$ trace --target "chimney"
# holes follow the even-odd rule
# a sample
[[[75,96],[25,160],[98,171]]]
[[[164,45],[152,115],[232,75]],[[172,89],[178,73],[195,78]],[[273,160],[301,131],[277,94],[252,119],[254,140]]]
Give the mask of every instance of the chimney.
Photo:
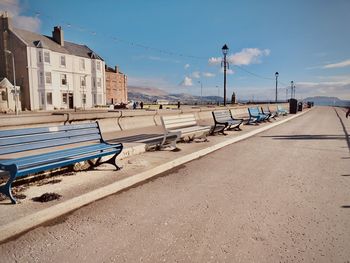
[[[118,73],[119,73],[119,69],[117,65],[115,67],[115,72]]]
[[[63,31],[60,26],[56,26],[55,28],[54,26],[54,31],[52,32],[53,40],[57,43],[62,46],[64,46],[64,35]]]
[[[11,30],[12,28],[12,19],[9,17],[7,12],[6,11],[4,12],[0,15],[1,20],[0,21],[0,29],[2,32],[7,30]]]

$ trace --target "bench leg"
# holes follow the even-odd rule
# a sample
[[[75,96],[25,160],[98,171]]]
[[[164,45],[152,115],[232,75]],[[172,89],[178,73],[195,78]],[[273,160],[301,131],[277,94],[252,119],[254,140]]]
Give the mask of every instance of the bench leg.
[[[10,198],[12,204],[16,204],[17,202],[15,198],[13,197],[11,189],[11,186],[16,177],[17,171],[17,166],[15,165],[9,165],[11,166],[7,167],[6,171],[8,171],[10,175],[8,180],[5,185],[1,186],[0,189],[0,193],[4,194],[5,195]]]
[[[101,157],[97,159],[97,160],[94,166],[96,167],[97,166],[104,163],[108,163],[113,165],[114,167],[115,165],[116,170],[121,170],[122,168],[123,167],[119,167],[116,163],[116,158],[118,154],[115,154],[115,155],[106,161],[101,162],[102,157],[101,159]]]

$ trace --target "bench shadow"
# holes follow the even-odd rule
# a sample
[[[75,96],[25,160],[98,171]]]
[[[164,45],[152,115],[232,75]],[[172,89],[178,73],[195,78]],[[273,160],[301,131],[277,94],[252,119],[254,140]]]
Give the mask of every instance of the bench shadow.
[[[346,177],[350,176],[350,174],[345,174],[343,175],[340,176]]]
[[[350,205],[344,205],[342,206],[340,207],[342,208],[350,208]]]
[[[344,132],[345,136],[345,137],[349,151],[350,153],[350,137],[348,133],[346,128],[342,119],[339,115],[336,109],[337,108],[333,108],[340,122]]]

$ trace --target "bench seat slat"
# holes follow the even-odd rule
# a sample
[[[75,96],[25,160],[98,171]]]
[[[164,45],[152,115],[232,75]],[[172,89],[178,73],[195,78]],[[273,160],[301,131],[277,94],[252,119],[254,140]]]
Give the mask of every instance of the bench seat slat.
[[[52,162],[45,164],[40,165],[33,167],[27,168],[19,171],[17,174],[18,177],[34,173],[52,169],[62,167],[79,162],[92,159],[97,158],[108,155],[113,155],[111,154],[120,153],[116,150],[107,153],[105,152],[102,153],[88,154],[84,156],[80,156],[76,158],[67,158],[62,160],[62,159],[56,162]]]
[[[103,143],[101,144],[97,144],[85,146],[83,146],[75,148],[65,149],[52,152],[22,157],[14,159],[1,160],[0,163],[4,165],[8,165],[14,163],[15,163],[20,166],[23,165],[30,163],[36,163],[41,161],[44,159],[49,160],[47,159],[51,159],[59,158],[61,156],[70,155],[81,154],[85,152],[91,152],[103,150],[113,147],[120,147],[121,144],[110,145],[108,144]]]

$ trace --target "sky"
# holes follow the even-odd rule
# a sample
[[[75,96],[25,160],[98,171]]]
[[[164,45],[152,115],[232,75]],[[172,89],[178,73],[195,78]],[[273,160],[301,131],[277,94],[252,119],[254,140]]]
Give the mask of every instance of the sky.
[[[7,10],[12,17],[16,27],[50,36],[54,26],[60,25],[64,31],[64,36],[66,41],[87,45],[104,59],[109,66],[118,65],[119,69],[128,76],[128,86],[159,88],[171,93],[189,93],[195,95],[201,95],[201,86],[203,96],[216,95],[223,96],[223,71],[221,65],[223,56],[221,48],[225,43],[229,47],[228,56],[227,86],[228,98],[234,91],[239,99],[274,100],[276,83],[275,72],[279,72],[278,81],[278,99],[283,100],[290,96],[290,84],[293,80],[296,88],[296,98],[301,99],[310,96],[335,96],[341,99],[350,99],[350,0],[165,0],[102,0],[98,1],[66,0],[0,0],[0,11]]]

